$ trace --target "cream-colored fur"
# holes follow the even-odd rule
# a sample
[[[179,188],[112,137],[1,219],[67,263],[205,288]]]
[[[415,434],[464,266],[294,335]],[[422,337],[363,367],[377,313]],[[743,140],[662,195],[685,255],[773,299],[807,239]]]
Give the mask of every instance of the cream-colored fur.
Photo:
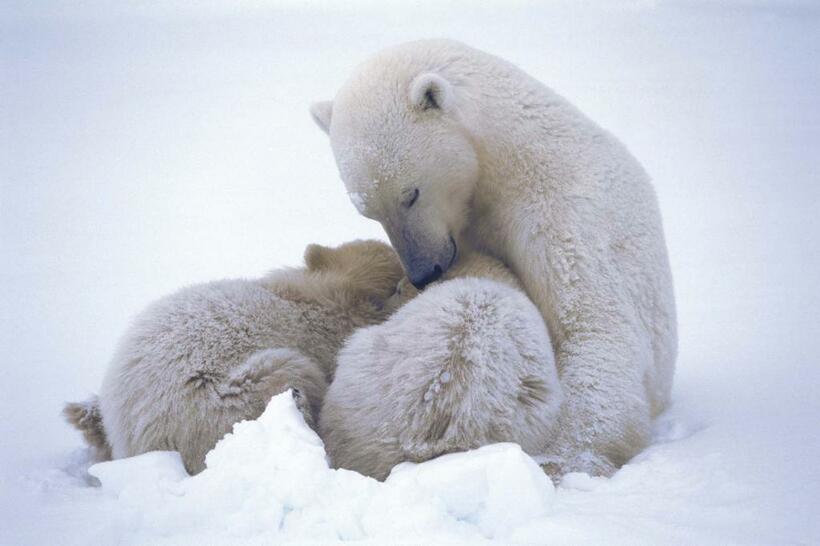
[[[421,462],[445,453],[469,449],[496,442],[516,442],[533,455],[541,454],[543,438],[553,432],[562,398],[549,337],[540,313],[524,294],[515,275],[496,260],[476,253],[461,257],[440,282],[419,293],[406,281],[390,303],[401,307],[388,322],[358,330],[339,354],[336,375],[328,390],[320,417],[320,432],[332,464],[384,480],[392,467],[403,461]]]
[[[514,273],[500,261],[485,254],[463,247],[459,252],[458,259],[442,276],[438,282],[460,278],[481,278],[495,281],[523,291],[524,287]],[[387,305],[396,310],[406,303],[420,294],[420,290],[414,286],[408,277],[404,277],[399,283],[395,293],[388,301]]]
[[[557,94],[509,62],[450,40],[429,40],[404,44],[381,52],[357,68],[331,102],[317,103],[312,109],[313,118],[328,133],[340,174],[358,211],[382,223],[412,282],[421,287],[446,272],[464,242],[504,261],[515,272],[549,327],[565,398],[557,432],[541,439],[551,475],[576,470],[608,475],[647,445],[651,417],[666,407],[671,389],[677,345],[674,297],[659,209],[649,177],[623,145]],[[498,365],[499,382],[511,372]],[[395,435],[402,434],[401,423],[393,423]],[[491,414],[478,415],[474,419],[491,419]]]
[[[191,474],[203,470],[205,455],[237,421],[259,417],[272,396],[291,388],[307,422],[313,426],[335,366],[336,355],[344,340],[357,328],[384,321],[390,310],[385,304],[403,273],[398,259],[390,246],[374,241],[356,241],[333,249],[312,245],[305,252],[306,268],[277,271],[260,280],[227,280],[189,287],[153,304],[137,318],[122,340],[103,382],[98,401],[66,406],[66,416],[100,452],[100,456],[126,457],[154,450],[178,450]]]

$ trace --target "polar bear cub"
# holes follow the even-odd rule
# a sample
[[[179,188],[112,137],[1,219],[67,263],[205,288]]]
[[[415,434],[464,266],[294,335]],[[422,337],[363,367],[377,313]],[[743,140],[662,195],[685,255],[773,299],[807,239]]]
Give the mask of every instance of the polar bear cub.
[[[319,429],[332,464],[383,480],[395,465],[404,461],[421,462],[445,453],[470,449],[497,442],[516,442],[531,455],[543,454],[546,442],[551,437],[563,398],[548,332],[538,309],[524,293],[516,276],[497,260],[475,253],[460,258],[441,280],[418,294],[409,282],[403,280],[391,303],[397,306],[406,301],[387,322],[358,330],[340,350],[335,378],[328,389],[320,417]]]
[[[156,302],[142,313],[125,334],[104,379],[99,398],[66,406],[64,414],[85,436],[101,458],[121,458],[155,450],[178,450],[189,473],[203,471],[206,453],[230,430],[235,422],[260,416],[271,397],[290,388],[308,424],[314,425],[328,384],[334,373],[336,356],[344,340],[356,329],[383,321],[392,310],[386,304],[404,273],[393,249],[378,241],[354,241],[333,249],[311,244],[305,252],[305,268],[279,270],[259,280],[225,280],[189,287]]]

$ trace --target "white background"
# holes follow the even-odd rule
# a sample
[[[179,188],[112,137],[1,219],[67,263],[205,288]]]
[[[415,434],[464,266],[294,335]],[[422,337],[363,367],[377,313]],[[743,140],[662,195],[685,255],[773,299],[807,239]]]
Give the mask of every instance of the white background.
[[[659,424],[654,463],[637,461],[609,491],[564,497],[557,518],[569,539],[670,539],[688,525],[719,541],[787,542],[820,540],[815,510],[820,488],[820,368],[820,243],[820,10],[813,2],[651,2],[611,3],[441,2],[334,3],[126,2],[117,7],[101,2],[4,3],[0,8],[0,460],[0,543],[41,542],[58,533],[66,539],[93,523],[93,507],[71,502],[81,486],[62,476],[82,442],[58,415],[64,400],[80,400],[96,390],[117,339],[135,313],[151,300],[187,284],[225,277],[258,276],[272,268],[298,264],[307,243],[334,244],[356,238],[384,236],[379,225],[358,216],[345,195],[325,136],[311,122],[307,108],[313,100],[329,99],[355,65],[383,46],[424,37],[453,37],[512,61],[563,95],[625,142],[654,178],[663,213],[679,308],[680,352],[673,407]]]

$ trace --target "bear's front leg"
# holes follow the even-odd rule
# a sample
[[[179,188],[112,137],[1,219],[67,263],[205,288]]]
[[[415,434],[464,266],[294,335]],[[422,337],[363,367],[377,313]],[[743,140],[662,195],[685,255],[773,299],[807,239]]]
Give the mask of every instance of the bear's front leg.
[[[558,421],[557,431],[546,447],[544,470],[555,479],[568,472],[586,472],[592,475],[609,476],[647,445],[650,431],[650,411],[643,379],[643,372],[652,360],[648,347],[642,349],[636,336],[624,331],[607,333],[592,327],[592,332],[582,331],[561,342],[557,355],[565,399]]]
[[[625,270],[619,256],[600,256],[607,243],[597,232],[576,234],[553,234],[545,227],[544,232],[550,235],[548,251],[539,251],[539,235],[521,239],[510,255],[525,258],[511,261],[531,297],[549,326],[565,400],[559,418],[556,434],[545,443],[545,469],[554,479],[574,471],[609,476],[648,444],[651,418],[650,393],[657,389],[653,336],[659,327],[654,320],[656,306],[660,306],[642,276],[644,269]]]

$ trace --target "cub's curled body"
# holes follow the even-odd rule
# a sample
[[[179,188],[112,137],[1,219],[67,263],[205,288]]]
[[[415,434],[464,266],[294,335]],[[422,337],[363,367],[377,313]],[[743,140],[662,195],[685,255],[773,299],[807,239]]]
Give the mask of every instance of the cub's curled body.
[[[314,426],[342,343],[355,329],[384,321],[390,311],[386,304],[403,274],[398,258],[389,246],[375,241],[357,241],[332,249],[311,244],[305,254],[306,268],[277,271],[259,280],[227,280],[189,287],[156,302],[139,315],[122,340],[107,372],[98,398],[66,406],[65,414],[103,458],[121,458],[155,450],[178,450],[188,471],[195,474],[205,468],[205,454],[239,421],[259,417],[271,397],[290,388],[308,424]]]
[[[329,385],[321,413],[319,429],[332,465],[384,480],[394,466],[404,461],[422,462],[446,453],[468,450],[497,442],[516,442],[530,455],[541,455],[556,426],[558,414],[564,399],[548,332],[539,311],[523,291],[520,281],[502,262],[482,254],[467,251],[438,281],[419,294],[405,278],[389,304],[399,309],[386,322],[357,330],[341,349],[333,382]]]

